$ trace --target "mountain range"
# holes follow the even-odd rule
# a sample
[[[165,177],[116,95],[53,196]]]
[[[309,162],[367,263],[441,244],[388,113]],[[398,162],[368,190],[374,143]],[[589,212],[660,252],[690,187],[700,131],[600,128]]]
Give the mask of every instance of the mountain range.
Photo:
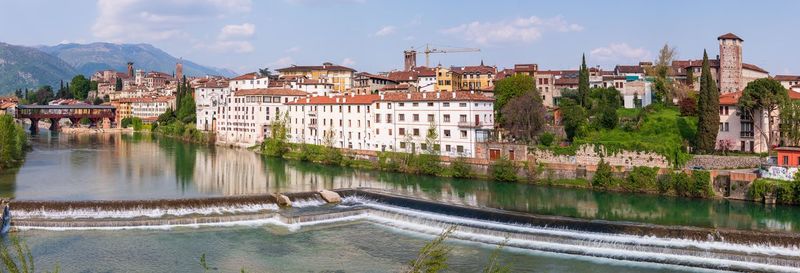
[[[226,69],[205,66],[186,60],[181,60],[149,44],[126,44],[104,43],[100,42],[87,44],[61,44],[53,46],[41,46],[33,47],[13,45],[0,42],[0,94],[10,93],[19,88],[35,88],[42,85],[58,86],[60,80],[68,81],[77,74],[82,74],[88,77],[98,70],[112,69],[119,71],[126,71],[127,62],[132,61],[135,68],[147,71],[158,71],[172,74],[175,69],[175,64],[179,61],[183,63],[183,70],[185,75],[194,76],[213,75],[228,76],[235,76],[236,72]]]

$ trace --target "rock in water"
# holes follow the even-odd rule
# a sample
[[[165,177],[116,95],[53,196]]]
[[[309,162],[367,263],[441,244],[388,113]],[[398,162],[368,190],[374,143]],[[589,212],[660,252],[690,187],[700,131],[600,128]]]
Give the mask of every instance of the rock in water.
[[[276,193],[275,196],[276,200],[278,205],[282,207],[291,207],[292,205],[292,201],[287,196],[282,194]]]
[[[341,202],[341,198],[338,193],[332,191],[326,190],[322,190],[318,193],[321,195],[322,199],[329,203],[337,203]]]

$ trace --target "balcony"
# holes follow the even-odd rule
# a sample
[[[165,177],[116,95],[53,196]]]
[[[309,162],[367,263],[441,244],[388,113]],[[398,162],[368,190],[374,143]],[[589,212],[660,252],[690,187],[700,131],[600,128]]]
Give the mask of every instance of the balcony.
[[[465,128],[479,128],[492,127],[492,125],[491,124],[478,121],[471,121],[473,122],[465,121],[459,121],[458,123],[458,127]]]
[[[754,132],[752,131],[744,131],[740,132],[740,138],[745,139],[753,139],[754,137]]]

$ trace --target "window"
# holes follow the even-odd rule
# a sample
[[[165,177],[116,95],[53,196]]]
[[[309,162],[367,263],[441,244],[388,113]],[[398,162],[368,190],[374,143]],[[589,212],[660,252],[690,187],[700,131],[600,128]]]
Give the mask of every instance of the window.
[[[467,138],[467,131],[465,130],[461,130],[460,132],[461,138]]]
[[[412,107],[417,107],[418,105],[418,103],[414,102],[416,103],[412,103]]]
[[[467,115],[460,115],[459,120],[459,122],[467,122]]]
[[[405,115],[403,114],[398,114],[398,121],[402,122],[405,121]]]
[[[427,117],[427,121],[430,122],[434,122],[434,115],[432,114],[428,114]]]
[[[401,149],[405,149],[406,147],[406,143],[404,142],[400,142],[400,147]]]
[[[399,128],[399,132],[398,130],[399,135],[404,136],[405,134],[405,128]]]
[[[787,156],[783,156],[783,165],[788,165],[789,163],[789,157]]]
[[[445,102],[444,104],[443,102],[443,107],[449,107],[450,105],[450,103],[449,102]]]
[[[459,107],[467,107],[467,103],[459,103]]]
[[[427,143],[420,143],[420,149],[423,150],[427,150]]]
[[[419,120],[419,114],[413,114],[413,120],[414,122],[418,122]]]
[[[450,116],[449,114],[446,114],[443,116],[444,122],[450,122]]]
[[[463,153],[464,151],[464,149],[462,145],[457,145],[457,152],[459,153]]]
[[[450,130],[444,130],[444,136],[445,138],[449,138],[451,135],[451,134]]]
[[[375,117],[375,123],[380,123],[380,114],[376,114]]]
[[[419,136],[419,130],[418,128],[414,128],[413,131],[413,135],[415,136]]]
[[[402,103],[398,103],[398,107],[403,107],[404,105],[404,103],[400,102]]]
[[[387,114],[387,123],[392,123],[392,114]]]
[[[429,102],[428,101],[427,106],[432,107],[434,106],[434,103],[433,102]]]

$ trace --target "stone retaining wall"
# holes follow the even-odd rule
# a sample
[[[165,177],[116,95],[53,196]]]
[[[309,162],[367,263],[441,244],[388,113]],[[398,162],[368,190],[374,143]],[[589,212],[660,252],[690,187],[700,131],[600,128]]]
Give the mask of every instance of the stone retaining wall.
[[[763,163],[765,163],[764,159],[758,156],[729,156],[707,155],[696,155],[685,165],[691,167],[700,167],[711,170],[714,169],[731,169],[754,168],[758,167]]]

